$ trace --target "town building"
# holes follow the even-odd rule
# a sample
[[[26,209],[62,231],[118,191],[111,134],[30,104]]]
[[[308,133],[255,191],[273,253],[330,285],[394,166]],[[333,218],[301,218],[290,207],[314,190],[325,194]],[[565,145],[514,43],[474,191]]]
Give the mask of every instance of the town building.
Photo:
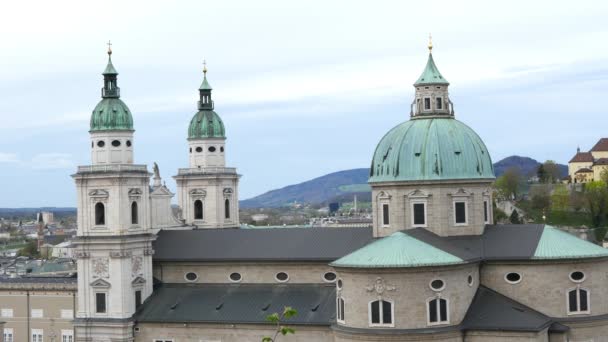
[[[602,173],[608,170],[608,138],[602,138],[587,152],[581,152],[579,147],[577,148],[577,152],[568,164],[568,175],[567,180],[571,183],[585,183],[601,179]]]
[[[238,172],[225,164],[227,130],[215,109],[206,68],[199,91],[200,100],[187,132],[188,167],[176,171],[178,212],[171,210],[172,192],[163,185],[158,165],[149,173],[146,165],[134,164],[136,145],[133,116],[121,97],[110,49],[100,103],[93,109],[90,124],[91,165],[79,166],[74,178],[78,195],[78,231],[73,243],[78,272],[73,325],[75,341],[233,342],[256,341],[273,334],[274,328],[265,318],[290,306],[299,313],[285,322],[297,330],[284,340],[330,342],[401,341],[605,341],[608,334],[608,289],[605,284],[608,267],[608,250],[546,225],[493,225],[491,185],[495,178],[490,154],[482,139],[469,127],[458,120],[448,90],[450,84],[437,69],[430,44],[426,67],[416,82],[409,120],[395,126],[380,140],[373,155],[369,181],[373,204],[372,227],[239,229]],[[30,325],[22,334],[49,336],[56,328]],[[17,333],[16,322],[1,317],[15,340],[25,340]],[[7,302],[2,309],[13,310],[22,304]]]

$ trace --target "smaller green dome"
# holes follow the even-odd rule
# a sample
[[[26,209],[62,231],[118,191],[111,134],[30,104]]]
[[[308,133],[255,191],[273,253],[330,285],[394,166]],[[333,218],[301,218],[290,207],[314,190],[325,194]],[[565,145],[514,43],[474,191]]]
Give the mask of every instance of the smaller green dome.
[[[391,129],[380,141],[373,156],[369,179],[369,183],[400,181],[462,180],[467,179],[481,179],[490,180],[495,178],[491,157],[485,145],[481,139],[470,127],[451,117],[415,118],[405,122]]]
[[[130,110],[124,102],[118,98],[112,97],[102,98],[93,111],[90,122],[90,131],[101,131],[122,130],[133,131],[133,119]]]
[[[225,127],[219,115],[212,110],[201,110],[195,114],[190,123],[188,130],[188,139],[214,138],[225,138]]]

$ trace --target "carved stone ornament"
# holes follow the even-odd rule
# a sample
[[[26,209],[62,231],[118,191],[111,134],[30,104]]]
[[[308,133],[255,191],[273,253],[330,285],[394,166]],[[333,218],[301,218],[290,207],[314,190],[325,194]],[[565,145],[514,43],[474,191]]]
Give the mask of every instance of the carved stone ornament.
[[[132,256],[131,260],[132,276],[133,277],[137,277],[142,275],[143,273],[143,257],[141,256]]]
[[[90,257],[90,253],[83,251],[76,251],[74,254],[74,256],[78,259],[85,259]]]
[[[193,189],[189,191],[189,194],[194,198],[198,198],[205,197],[206,195],[206,191],[203,189]]]
[[[96,189],[89,191],[89,196],[94,197],[106,198],[109,196],[109,192],[103,189]]]
[[[387,291],[392,292],[396,290],[396,286],[392,285],[386,283],[383,278],[379,277],[378,277],[374,283],[366,287],[367,292],[373,292],[375,291],[377,295],[381,296],[383,293]]]
[[[115,258],[126,258],[131,257],[132,253],[131,251],[111,251],[110,253],[110,257]]]
[[[227,196],[230,195],[234,194],[233,193],[233,190],[230,188],[224,188],[223,190],[223,194]]]
[[[151,248],[147,248],[145,249],[144,250],[144,255],[147,256],[154,255],[155,251]]]
[[[93,277],[98,278],[109,278],[109,259],[105,258],[96,258],[92,260],[92,267]]]
[[[112,285],[108,282],[102,279],[97,279],[90,284],[91,287],[98,288],[110,288],[111,286]]]
[[[146,282],[146,280],[142,277],[136,277],[131,283],[133,287],[137,286],[141,286],[145,284]]]

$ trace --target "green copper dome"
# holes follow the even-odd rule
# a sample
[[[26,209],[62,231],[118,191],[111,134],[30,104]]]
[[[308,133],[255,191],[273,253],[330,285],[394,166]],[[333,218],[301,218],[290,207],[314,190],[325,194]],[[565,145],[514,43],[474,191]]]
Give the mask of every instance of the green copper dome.
[[[91,117],[90,126],[90,131],[128,130],[133,130],[133,119],[130,110],[124,102],[118,98],[108,97],[110,98],[103,98],[94,109]]]
[[[102,99],[97,105],[93,111],[90,121],[90,131],[113,131],[120,130],[133,131],[133,119],[130,111],[126,104],[120,98],[120,89],[117,85],[117,77],[118,73],[112,63],[111,57],[112,51],[108,49],[108,63],[102,75],[104,76],[104,86],[102,89]]]
[[[447,116],[443,117],[417,118],[404,122],[390,130],[381,140],[377,146],[373,157],[369,179],[369,183],[400,181],[449,180],[466,179],[495,179],[494,172],[491,158],[485,145],[478,135],[469,127],[457,120]]]
[[[214,138],[225,138],[225,130],[224,125],[219,115],[212,110],[200,110],[191,120],[188,130],[188,139]]]

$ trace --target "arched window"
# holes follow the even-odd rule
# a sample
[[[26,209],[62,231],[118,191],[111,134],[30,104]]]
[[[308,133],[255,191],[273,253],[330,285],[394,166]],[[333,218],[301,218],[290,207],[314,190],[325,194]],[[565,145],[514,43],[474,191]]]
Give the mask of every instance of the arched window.
[[[369,303],[369,318],[370,326],[393,326],[393,303],[389,301],[383,300],[377,300]]]
[[[202,220],[203,218],[203,204],[201,200],[196,200],[194,203],[194,219],[197,220]]]
[[[230,219],[230,201],[229,199],[225,199],[225,219]]]
[[[95,204],[95,224],[98,225],[105,225],[105,207],[103,203],[99,202]]]
[[[131,223],[134,224],[138,224],[138,207],[137,202],[132,202],[131,207]]]
[[[428,301],[427,310],[428,308],[428,321],[429,325],[443,324],[447,324],[449,322],[448,307],[448,300],[441,298],[435,298]]]
[[[344,311],[345,303],[343,298],[342,297],[338,297],[337,300],[337,321],[343,323],[345,323],[345,318]]]
[[[578,314],[589,313],[589,291],[585,289],[577,287],[577,288],[573,289],[568,292],[568,314]]]

